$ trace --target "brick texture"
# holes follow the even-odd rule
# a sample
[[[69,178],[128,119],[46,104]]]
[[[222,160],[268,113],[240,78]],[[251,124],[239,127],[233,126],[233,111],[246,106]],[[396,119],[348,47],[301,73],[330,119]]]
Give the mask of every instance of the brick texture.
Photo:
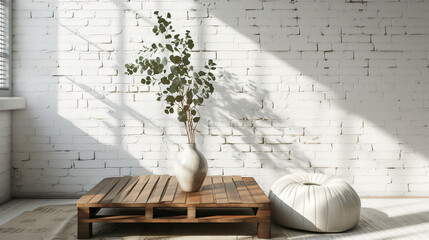
[[[26,97],[28,105],[26,110],[13,113],[13,166],[22,176],[13,182],[13,196],[79,196],[104,177],[145,174],[172,174],[173,161],[181,143],[185,143],[184,129],[175,119],[164,114],[161,103],[156,101],[157,87],[140,85],[139,76],[125,76],[123,66],[137,56],[143,41],[147,44],[160,41],[150,33],[155,20],[153,11],[172,12],[174,26],[182,32],[189,28],[195,40],[194,64],[200,67],[207,58],[216,58],[221,76],[216,85],[215,96],[202,108],[201,134],[197,138],[198,146],[209,160],[209,174],[236,174],[255,177],[265,191],[281,176],[295,172],[318,172],[337,176],[352,184],[361,196],[428,196],[429,190],[424,184],[429,182],[429,61],[429,2],[416,0],[392,1],[383,0],[355,1],[320,0],[274,1],[247,0],[237,1],[206,0],[202,1],[106,0],[67,1],[63,0],[13,1],[13,55],[14,95]]]

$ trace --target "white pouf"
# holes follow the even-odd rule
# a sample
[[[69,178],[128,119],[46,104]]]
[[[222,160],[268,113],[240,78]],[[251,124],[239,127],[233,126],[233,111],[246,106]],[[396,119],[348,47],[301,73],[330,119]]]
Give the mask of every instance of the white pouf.
[[[274,183],[270,190],[269,197],[271,201],[271,208],[272,219],[280,225],[292,228],[317,232],[340,232],[345,231],[356,226],[359,220],[361,205],[360,198],[351,186],[343,180],[321,174],[307,173],[298,173],[283,177]]]

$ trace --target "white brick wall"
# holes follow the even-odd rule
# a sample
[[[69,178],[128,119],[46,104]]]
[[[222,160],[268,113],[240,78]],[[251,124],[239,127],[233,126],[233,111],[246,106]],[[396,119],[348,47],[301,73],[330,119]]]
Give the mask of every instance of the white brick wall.
[[[11,195],[11,162],[10,152],[11,146],[10,148],[11,140],[11,115],[10,111],[0,111],[0,204],[10,199]]]
[[[319,172],[337,176],[351,183],[362,196],[429,196],[429,150],[429,61],[429,2],[413,0],[396,2],[380,0],[361,3],[333,0],[264,1],[254,0],[232,1],[210,0],[205,1],[105,0],[84,1],[22,0],[14,2],[13,12],[14,76],[14,95],[27,97],[27,110],[13,113],[13,165],[22,175],[13,182],[14,196],[79,196],[104,177],[153,173],[158,174],[172,174],[172,163],[179,144],[186,142],[180,123],[162,113],[162,103],[155,101],[156,88],[141,85],[138,77],[124,76],[124,63],[131,61],[141,48],[142,41],[149,43],[158,40],[151,33],[154,10],[172,13],[174,26],[180,30],[189,29],[194,37],[196,52],[193,61],[199,67],[206,58],[215,58],[223,74],[216,86],[216,92],[210,103],[205,106],[197,142],[209,161],[210,174],[237,174],[255,177],[266,191],[278,177],[294,172]]]

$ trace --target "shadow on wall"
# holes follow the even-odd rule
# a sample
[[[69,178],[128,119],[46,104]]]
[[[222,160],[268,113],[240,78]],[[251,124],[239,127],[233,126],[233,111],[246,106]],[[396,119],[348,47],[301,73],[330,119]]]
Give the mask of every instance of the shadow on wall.
[[[416,150],[426,156],[428,152],[427,145],[429,111],[427,106],[429,86],[429,71],[427,58],[429,35],[412,28],[413,24],[404,24],[418,5],[406,12],[401,16],[384,17],[390,10],[388,5],[382,5],[380,10],[376,11],[375,3],[354,3],[327,1],[321,2],[291,1],[267,1],[252,0],[245,3],[238,1],[209,1],[208,8],[209,15],[222,21],[232,34],[240,34],[253,40],[251,47],[243,42],[225,43],[224,49],[235,45],[237,50],[249,51],[248,56],[254,64],[247,74],[252,77],[264,75],[268,78],[280,75],[282,79],[277,86],[285,88],[283,99],[278,99],[286,102],[285,109],[290,109],[289,115],[283,117],[309,114],[302,120],[309,119],[332,120],[333,124],[337,121],[355,122],[354,126],[337,125],[344,128],[349,127],[362,130],[350,135],[356,137],[364,134],[363,127],[367,132],[360,143],[375,144],[374,149],[380,145],[380,150],[398,150],[411,151]],[[319,112],[312,113],[305,109],[305,105],[320,107]],[[398,149],[383,149],[384,146],[394,142]],[[378,134],[383,134],[382,139],[366,139]],[[390,31],[395,27],[402,30],[395,34]],[[303,108],[296,109],[302,102]],[[382,129],[387,135],[377,131]],[[329,16],[323,16],[329,10]],[[425,19],[417,17],[416,21]],[[401,6],[407,3],[397,3]],[[206,45],[208,51],[211,45]],[[372,21],[365,21],[373,17]],[[339,112],[337,108],[344,110]]]
[[[353,182],[353,167],[368,168],[390,168],[417,167],[425,174],[428,128],[428,36],[423,28],[405,26],[411,12],[389,16],[389,7],[407,4],[403,2],[388,3],[379,12],[373,3],[356,3],[329,1],[210,1],[196,1],[195,9],[183,10],[183,16],[201,40],[196,45],[205,53],[216,52],[217,61],[224,70],[224,76],[216,85],[215,97],[207,105],[203,114],[209,122],[202,129],[204,143],[215,142],[213,150],[207,143],[202,146],[211,162],[211,167],[225,168],[224,174],[242,174],[244,165],[247,174],[260,177],[275,177],[295,170],[318,171],[345,176],[347,182]],[[14,168],[21,171],[22,180],[14,180],[14,196],[32,192],[58,195],[63,192],[81,193],[90,179],[115,175],[144,174],[158,168],[157,173],[171,173],[169,157],[164,153],[168,150],[177,151],[177,146],[167,146],[166,141],[174,141],[182,137],[176,121],[163,116],[154,94],[136,80],[123,76],[123,66],[130,52],[137,53],[141,46],[141,34],[150,33],[150,11],[144,7],[149,6],[166,11],[179,5],[160,2],[148,2],[146,6],[140,2],[90,2],[85,4],[88,16],[70,20],[71,16],[82,14],[80,8],[73,9],[67,3],[49,2],[47,15],[32,14],[33,18],[19,18],[14,27],[14,43],[19,52],[14,52],[14,95],[27,97],[29,105],[27,110],[14,113]],[[39,32],[28,31],[29,27],[46,21],[45,16],[50,23]],[[133,9],[134,5],[144,9],[141,15]],[[155,116],[149,119],[143,114]],[[216,136],[223,136],[219,142]]]
[[[240,79],[259,79],[257,87],[261,94],[262,113],[267,115],[252,119],[287,119],[292,128],[303,128],[304,134],[291,144],[304,156],[302,159],[321,171],[341,176],[349,182],[353,182],[354,168],[366,169],[364,175],[387,175],[392,171],[398,172],[411,167],[416,175],[425,175],[423,168],[427,166],[429,129],[427,119],[429,119],[428,100],[429,82],[427,21],[423,9],[428,5],[410,4],[407,9],[407,2],[387,3],[374,2],[356,3],[332,1],[268,1],[252,0],[248,1],[198,1],[204,8],[191,15],[191,19],[200,19],[206,32],[215,25],[218,29],[215,33],[230,34],[224,37],[224,43],[206,43],[203,48],[207,51],[217,51],[217,57],[224,60],[225,69]],[[228,102],[239,120],[246,111],[246,104],[232,101]],[[385,184],[393,180],[376,179],[373,191],[385,191]],[[408,192],[408,186],[405,184],[389,191]],[[245,135],[251,132],[237,129],[239,133]],[[228,55],[233,64],[226,61]],[[397,180],[401,185],[405,180]],[[270,89],[270,93],[261,89]],[[272,91],[277,91],[277,95],[273,95]],[[241,95],[237,92],[234,97]]]
[[[302,152],[297,144],[292,144],[298,142],[298,136],[284,136],[284,129],[274,128],[272,124],[279,124],[292,126],[287,117],[278,115],[272,108],[271,102],[263,102],[270,96],[270,92],[258,86],[256,82],[247,78],[240,78],[235,74],[227,71],[223,71],[220,78],[215,82],[215,91],[213,96],[202,110],[205,119],[208,123],[210,136],[219,136],[225,138],[225,144],[220,145],[224,158],[210,157],[210,152],[206,153],[208,159],[213,161],[222,160],[223,167],[227,168],[223,174],[228,175],[250,175],[259,180],[263,178],[273,178],[297,171],[315,171],[310,166],[310,160],[304,155],[292,157],[292,152]],[[202,149],[210,145],[202,144]],[[242,166],[248,167],[244,173]],[[232,164],[226,161],[234,162]]]

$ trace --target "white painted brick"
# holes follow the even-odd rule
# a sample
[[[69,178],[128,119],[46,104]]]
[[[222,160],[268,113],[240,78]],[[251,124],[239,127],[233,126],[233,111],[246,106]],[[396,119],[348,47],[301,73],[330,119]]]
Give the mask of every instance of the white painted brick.
[[[143,43],[161,42],[151,34],[155,9],[163,9],[161,13],[171,12],[178,32],[190,30],[195,42],[192,63],[199,67],[210,58],[215,59],[222,77],[216,81],[215,94],[202,109],[201,134],[197,135],[197,145],[209,161],[209,174],[254,176],[266,192],[277,177],[294,172],[319,172],[340,177],[353,185],[361,196],[424,196],[429,192],[424,186],[427,181],[429,162],[426,146],[429,142],[427,123],[429,103],[427,77],[429,27],[426,3],[415,1],[383,2],[371,1],[364,4],[356,4],[321,1],[316,4],[310,1],[270,1],[224,2],[215,0],[214,4],[153,1],[131,1],[118,4],[87,0],[72,2],[41,1],[16,1],[13,7],[13,55],[14,95],[27,98],[27,109],[12,113],[12,166],[22,172],[22,179],[13,183],[14,194],[45,194],[74,197],[89,189],[105,177],[150,174],[172,174],[172,162],[182,143],[186,143],[185,130],[175,117],[162,114],[163,104],[155,100],[160,87],[140,84],[140,76],[124,76],[124,64],[136,57]],[[10,176],[9,164],[0,162],[0,177]],[[8,158],[8,142],[0,142],[0,153]],[[0,130],[2,139],[11,135],[8,126]]]
[[[73,164],[74,168],[78,169],[83,168],[93,168],[97,169],[104,168],[106,165],[104,161],[92,160],[94,161],[74,161]]]
[[[428,189],[427,182],[425,183],[413,183],[409,184],[409,191],[416,192],[421,192],[426,193]]]

